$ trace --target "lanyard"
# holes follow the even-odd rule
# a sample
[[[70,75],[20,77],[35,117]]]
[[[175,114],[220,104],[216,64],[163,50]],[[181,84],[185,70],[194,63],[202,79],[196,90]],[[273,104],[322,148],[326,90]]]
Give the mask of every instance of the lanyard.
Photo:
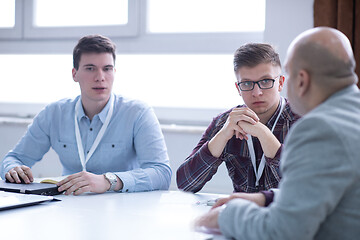
[[[252,137],[251,135],[248,135],[248,139],[247,142],[251,159],[252,163],[256,178],[256,186],[260,185],[259,184],[259,181],[263,173],[265,165],[265,157],[263,153],[261,160],[261,161],[257,170],[256,169],[256,162],[254,148],[253,144]],[[285,102],[284,98],[281,98],[281,105],[280,110],[274,123],[271,130],[273,132],[281,114],[285,106]]]
[[[82,141],[81,137],[78,123],[77,118],[80,106],[81,106],[81,96],[78,100],[75,106],[75,132],[78,150],[80,160],[84,171],[86,170],[86,164],[96,149],[100,142],[108,126],[113,113],[114,99],[113,95],[111,95],[110,101],[110,107],[107,114],[105,121],[99,132],[86,157],[85,159]]]

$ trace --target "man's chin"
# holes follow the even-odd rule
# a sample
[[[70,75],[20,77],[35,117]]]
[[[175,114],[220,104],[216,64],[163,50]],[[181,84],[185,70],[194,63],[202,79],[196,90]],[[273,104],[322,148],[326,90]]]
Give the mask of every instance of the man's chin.
[[[107,102],[110,98],[110,94],[100,94],[96,95],[92,97],[92,101],[97,102],[105,102],[105,101]]]
[[[257,115],[261,115],[264,114],[268,112],[268,108],[264,107],[255,107],[252,109]]]

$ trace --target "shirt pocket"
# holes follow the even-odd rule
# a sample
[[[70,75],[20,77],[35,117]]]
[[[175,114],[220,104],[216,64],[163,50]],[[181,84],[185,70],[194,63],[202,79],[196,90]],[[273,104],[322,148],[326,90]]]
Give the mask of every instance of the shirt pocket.
[[[74,171],[78,171],[82,169],[82,168],[78,152],[77,145],[74,143],[59,141],[58,141],[53,145],[54,151],[58,154],[59,158],[65,169]]]
[[[132,150],[131,146],[129,146],[122,142],[114,142],[110,143],[103,143],[99,144],[99,151],[101,154],[101,156],[106,157],[111,159],[115,159],[121,157],[127,157],[132,154]]]

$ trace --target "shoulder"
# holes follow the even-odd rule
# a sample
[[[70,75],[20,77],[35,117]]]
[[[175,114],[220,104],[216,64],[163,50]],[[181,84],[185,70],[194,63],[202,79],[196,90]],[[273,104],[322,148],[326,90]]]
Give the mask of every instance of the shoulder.
[[[75,98],[67,98],[61,99],[57,101],[53,102],[48,105],[49,108],[54,108],[75,107],[75,105],[78,100],[80,96],[79,96]]]
[[[325,152],[327,154],[334,151],[342,152],[344,143],[343,144],[342,134],[333,122],[333,120],[329,119],[328,115],[322,111],[315,111],[307,114],[300,119],[293,125],[288,134],[285,140],[285,152],[297,155],[308,155],[309,158],[316,155],[320,156],[324,156]]]
[[[143,101],[136,99],[125,97],[121,95],[115,95],[115,98],[114,111],[119,114],[122,115],[126,114],[127,115],[138,116],[142,115],[147,112],[153,112],[153,108]]]
[[[310,135],[321,132],[323,129],[330,130],[332,127],[327,118],[321,114],[317,113],[311,113],[309,114],[304,116],[295,123],[291,131],[295,133],[297,132],[302,132],[303,136],[304,135]],[[311,129],[316,129],[316,131],[311,131]],[[304,132],[303,131],[304,129],[308,130]]]
[[[75,105],[79,97],[79,96],[73,99],[69,98],[65,98],[49,104],[44,107],[38,115],[41,115],[46,114],[44,115],[52,116],[58,114],[64,114],[71,113],[75,107]]]
[[[350,169],[359,169],[360,165],[358,158],[358,137],[360,134],[360,120],[350,119],[344,117],[344,113],[337,111],[339,109],[329,108],[326,104],[315,109],[305,115],[294,124],[287,136],[285,140],[285,148],[281,155],[282,172],[290,171],[295,171],[295,169],[302,169],[303,172],[308,172],[321,171],[329,173],[335,169],[340,171],[339,167],[346,168],[347,173],[354,172]],[[357,170],[355,174],[359,175]]]
[[[115,95],[115,108],[119,111],[134,109],[134,110],[147,109],[151,108],[148,104],[143,101],[136,99],[125,97],[121,95]]]

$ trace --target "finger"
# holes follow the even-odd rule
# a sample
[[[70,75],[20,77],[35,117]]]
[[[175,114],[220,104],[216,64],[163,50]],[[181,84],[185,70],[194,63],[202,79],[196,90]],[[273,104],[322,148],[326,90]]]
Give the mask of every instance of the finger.
[[[27,176],[30,182],[33,182],[34,180],[34,178],[30,167],[24,165],[22,166],[21,167],[21,168]]]
[[[244,140],[248,140],[248,134],[246,133],[239,133],[239,139],[241,140],[246,139]]]
[[[87,185],[85,181],[79,181],[81,182],[76,182],[69,187],[67,189],[65,193],[67,195],[71,195],[69,194],[73,193],[81,188],[86,186]]]
[[[240,134],[238,131],[235,131],[235,137],[238,138],[239,138]]]
[[[89,185],[85,185],[80,183],[78,183],[74,185],[65,193],[68,195],[72,193],[72,194],[76,196],[77,195],[79,195],[87,191],[88,188],[89,190]]]
[[[19,177],[27,184],[31,183],[31,182],[26,173],[27,172],[25,172],[21,170],[21,171],[18,172]]]
[[[244,135],[241,133],[237,131],[235,131],[235,135],[237,139],[238,137],[238,139],[243,140],[244,139]]]
[[[19,178],[21,182],[28,184],[30,183],[30,180],[27,175],[25,171],[24,173],[23,167],[27,168],[25,167],[27,166],[18,166],[14,168],[14,171],[16,171]]]
[[[239,123],[247,123],[253,125],[257,123],[259,121],[256,121],[252,118],[248,116],[244,115],[240,114],[242,115],[234,115],[229,118],[229,121],[231,125],[239,125]]]
[[[248,107],[243,107],[242,109],[245,111],[246,115],[250,116],[255,120],[259,121],[260,120],[256,113],[251,109]]]
[[[257,123],[258,121],[258,120],[253,118],[253,117],[246,115],[240,115],[238,118],[238,122],[241,121],[242,121],[252,124],[252,125]]]
[[[257,116],[255,112],[248,108],[237,108],[232,111],[232,115],[233,114],[235,118],[235,116],[243,118],[241,120],[247,121],[247,122],[251,123],[255,123],[259,121],[259,117]]]
[[[214,205],[213,205],[211,209],[214,209],[220,206],[221,206],[229,201],[229,197],[227,198],[222,198],[218,199]]]
[[[21,181],[16,170],[12,169],[14,170],[10,170],[9,173],[16,183],[21,183]]]
[[[76,196],[86,192],[90,192],[90,186],[88,185],[85,186],[80,188],[73,192],[75,193],[72,193]]]
[[[242,137],[240,138],[243,139],[247,134],[238,124],[234,126],[235,133],[237,137],[238,138]]]
[[[69,177],[67,177],[56,184],[60,187],[58,189],[60,192],[68,190],[68,189],[76,183],[76,180],[72,179],[69,175]]]
[[[57,183],[58,186],[62,186],[63,185],[69,181],[70,181],[69,177],[67,177],[63,179]]]
[[[73,180],[82,176],[82,174],[81,174],[82,172],[78,172],[80,173],[77,173],[70,175],[64,179],[58,182],[57,185],[60,186],[65,184]]]
[[[9,182],[14,183],[15,181],[11,176],[11,175],[8,171],[5,175],[5,177]]]

